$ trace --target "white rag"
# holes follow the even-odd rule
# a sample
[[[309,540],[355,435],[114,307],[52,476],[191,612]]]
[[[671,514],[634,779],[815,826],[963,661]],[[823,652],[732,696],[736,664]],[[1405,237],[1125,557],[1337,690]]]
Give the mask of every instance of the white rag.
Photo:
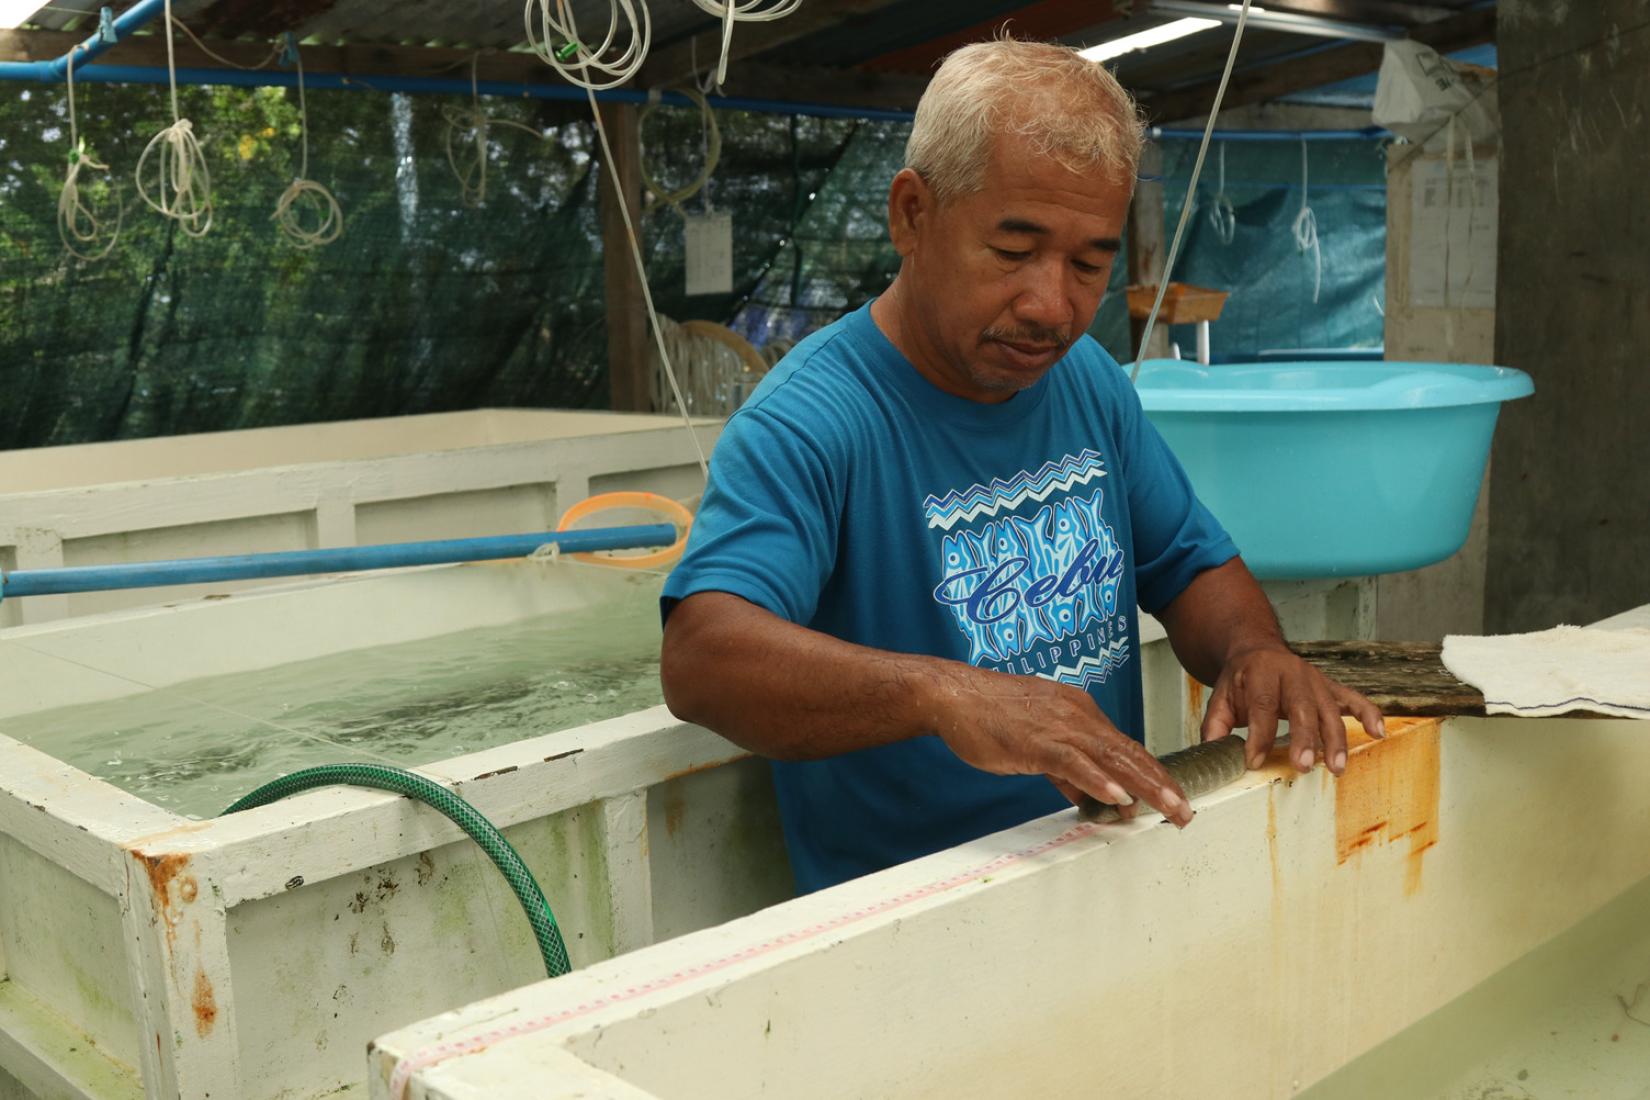
[[[1447,636],[1441,657],[1450,674],[1483,692],[1487,713],[1537,717],[1556,715],[1578,710],[1630,718],[1650,719],[1650,628],[1608,629],[1562,625],[1545,631],[1501,636]]]

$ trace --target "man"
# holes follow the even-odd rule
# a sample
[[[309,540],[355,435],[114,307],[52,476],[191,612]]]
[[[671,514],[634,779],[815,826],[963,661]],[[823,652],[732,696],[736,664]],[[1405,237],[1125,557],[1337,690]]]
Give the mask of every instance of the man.
[[[1104,69],[1059,46],[1000,40],[960,48],[938,69],[917,110],[904,168],[891,183],[888,224],[903,266],[880,298],[798,344],[726,425],[687,553],[666,584],[662,683],[671,710],[771,759],[797,887],[810,891],[1051,813],[1086,794],[1121,807],[1143,800],[1183,828],[1193,816],[1182,792],[1144,748],[1136,605],[1160,618],[1183,665],[1214,688],[1202,735],[1208,740],[1248,725],[1250,766],[1264,758],[1281,717],[1290,720],[1293,763],[1304,772],[1320,759],[1337,775],[1345,766],[1344,712],[1376,731],[1380,715],[1368,700],[1327,679],[1287,650],[1267,600],[1143,413],[1125,372],[1087,335],[1117,253],[1143,136],[1135,105]]]

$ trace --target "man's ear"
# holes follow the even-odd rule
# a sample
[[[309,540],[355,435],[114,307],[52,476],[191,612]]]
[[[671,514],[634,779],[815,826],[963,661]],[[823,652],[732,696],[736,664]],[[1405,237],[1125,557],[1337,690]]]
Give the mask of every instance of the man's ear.
[[[898,254],[903,258],[909,257],[916,249],[918,233],[924,220],[931,217],[936,205],[934,193],[924,179],[912,168],[904,168],[898,172],[891,183],[888,201],[888,218],[890,239]]]

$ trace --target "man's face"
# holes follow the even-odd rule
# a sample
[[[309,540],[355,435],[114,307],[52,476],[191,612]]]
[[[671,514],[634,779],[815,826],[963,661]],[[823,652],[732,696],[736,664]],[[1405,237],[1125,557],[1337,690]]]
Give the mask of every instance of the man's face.
[[[1035,156],[1022,138],[997,138],[981,190],[938,204],[924,182],[907,169],[891,195],[892,233],[910,279],[912,312],[924,360],[916,366],[943,390],[978,401],[1000,402],[1035,383],[1090,326],[1111,275],[1132,189],[1126,183],[1068,170],[1050,158]]]

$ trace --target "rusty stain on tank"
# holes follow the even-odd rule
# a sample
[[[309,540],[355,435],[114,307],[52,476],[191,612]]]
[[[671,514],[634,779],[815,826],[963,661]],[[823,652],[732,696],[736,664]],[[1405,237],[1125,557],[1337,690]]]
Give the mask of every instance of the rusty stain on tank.
[[[685,795],[676,784],[671,784],[667,789],[664,802],[666,833],[673,836],[679,829],[683,823],[686,809],[685,800]]]
[[[1409,847],[1404,880],[1404,896],[1412,896],[1421,889],[1423,856],[1437,842],[1440,771],[1440,722],[1432,718],[1391,718],[1386,721],[1387,739],[1375,741],[1356,722],[1347,722],[1349,753],[1347,768],[1335,787],[1337,864],[1344,864],[1364,849],[1378,843],[1394,843],[1407,837]]]
[[[1200,722],[1204,711],[1204,686],[1200,681],[1188,674],[1184,674],[1186,689],[1186,702],[1189,714],[1195,721]]]
[[[151,886],[153,906],[157,917],[164,926],[168,950],[174,946],[177,925],[181,917],[178,905],[192,903],[198,894],[198,887],[193,876],[187,876],[179,884],[179,903],[173,903],[172,884],[189,865],[192,856],[177,853],[156,855],[134,850],[130,854],[142,868]]]
[[[205,1039],[212,1031],[217,1013],[213,988],[203,969],[197,968],[191,1001],[198,1037]]]

